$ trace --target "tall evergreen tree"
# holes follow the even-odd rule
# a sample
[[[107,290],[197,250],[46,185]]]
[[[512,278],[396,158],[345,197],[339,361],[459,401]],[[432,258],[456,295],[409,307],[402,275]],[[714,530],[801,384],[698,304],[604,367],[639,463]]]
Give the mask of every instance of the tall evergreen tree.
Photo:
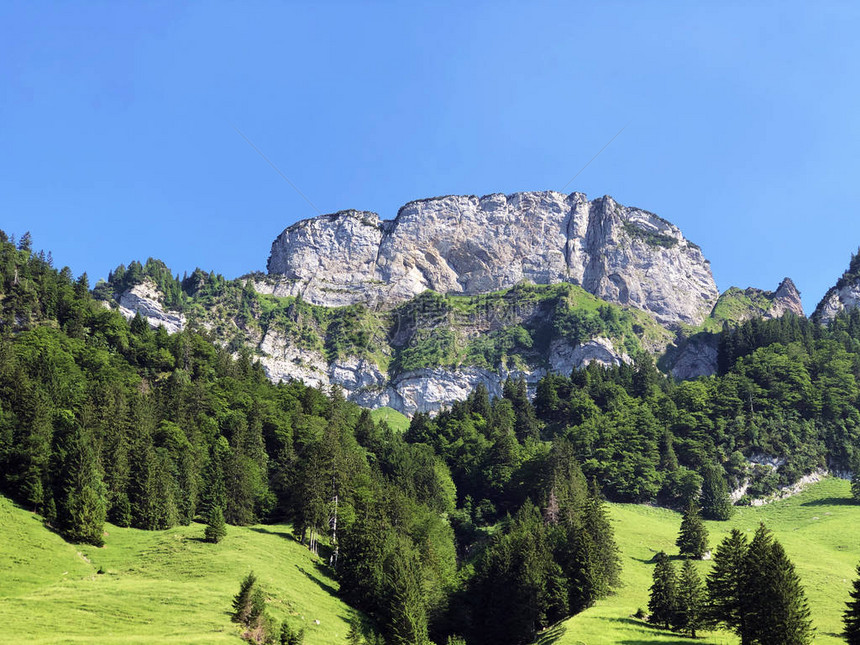
[[[204,531],[205,540],[212,543],[219,543],[226,535],[226,526],[222,510],[220,506],[212,506],[207,515],[207,524]]]
[[[745,557],[744,588],[743,601],[749,616],[747,625],[750,642],[766,645],[804,645],[811,642],[812,632],[810,613],[800,581],[782,546],[773,537],[771,533],[762,523],[757,530]]]
[[[771,532],[762,523],[757,530],[744,558],[742,601],[746,614],[746,642],[768,645],[804,645],[812,640],[812,623],[809,618],[809,609],[799,578],[780,543],[775,540]]]
[[[685,560],[678,579],[677,590],[677,603],[676,626],[680,629],[689,633],[691,637],[696,638],[696,633],[705,623],[705,591],[695,565],[689,560]]]
[[[611,589],[620,583],[621,566],[618,546],[615,541],[614,534],[603,499],[596,481],[592,481],[582,514],[582,529],[589,534],[594,545],[595,567],[598,578],[597,583],[596,598],[605,597]]]
[[[84,542],[98,546],[103,544],[103,531],[106,512],[105,491],[94,448],[93,437],[81,428],[69,410],[59,410],[56,416],[55,424],[55,480],[53,497],[56,501],[56,520],[58,529],[68,539],[74,542]]]
[[[703,522],[697,505],[692,501],[688,506],[683,515],[679,534],[675,544],[679,547],[681,555],[697,559],[701,559],[708,549],[708,532]]]
[[[650,614],[650,622],[663,625],[665,629],[670,629],[675,623],[677,619],[678,603],[678,596],[676,580],[676,575],[673,564],[665,553],[661,551],[655,556],[656,564],[653,573],[648,606]]]
[[[860,645],[860,565],[857,565],[857,572],[858,576],[853,583],[853,588],[850,594],[851,600],[847,603],[847,608],[843,614],[844,634],[846,641],[852,645]]]
[[[731,517],[733,510],[727,486],[721,467],[712,464],[703,469],[703,482],[700,498],[702,514],[707,519],[724,521]]]
[[[706,584],[708,596],[708,617],[710,622],[733,629],[740,637],[743,644],[748,642],[748,618],[744,603],[745,565],[746,554],[749,547],[747,539],[738,529],[732,529],[731,533],[718,546],[713,557],[713,566],[707,577]]]
[[[256,587],[257,579],[252,570],[242,581],[239,591],[232,601],[233,612],[231,618],[234,622],[246,624],[253,610],[253,598]]]

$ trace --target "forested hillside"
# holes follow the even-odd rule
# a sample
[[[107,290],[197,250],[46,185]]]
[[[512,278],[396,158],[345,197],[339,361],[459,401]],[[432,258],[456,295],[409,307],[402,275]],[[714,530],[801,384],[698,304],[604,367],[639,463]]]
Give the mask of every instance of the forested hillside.
[[[67,268],[55,270],[49,257],[31,250],[29,235],[16,244],[4,234],[0,236],[0,473],[3,492],[43,517],[46,524],[71,541],[101,544],[105,522],[155,531],[221,513],[232,526],[275,521],[292,521],[302,542],[324,558],[340,582],[342,597],[371,617],[383,638],[394,643],[424,643],[462,636],[470,643],[529,643],[538,630],[593,604],[620,584],[616,543],[602,500],[658,502],[679,508],[698,498],[706,515],[718,520],[729,516],[728,489],[746,486],[741,503],[764,496],[816,469],[854,469],[860,429],[857,379],[860,374],[860,313],[843,314],[826,328],[793,316],[764,322],[755,319],[721,332],[719,376],[676,384],[662,375],[645,352],[634,363],[609,369],[593,365],[567,376],[549,375],[540,382],[532,402],[523,381],[507,381],[502,397],[491,398],[484,387],[435,417],[418,413],[402,436],[334,391],[324,392],[295,383],[273,385],[247,350],[218,344],[206,329],[192,327],[171,335],[137,317],[129,322],[92,296],[86,275],[75,279]]]

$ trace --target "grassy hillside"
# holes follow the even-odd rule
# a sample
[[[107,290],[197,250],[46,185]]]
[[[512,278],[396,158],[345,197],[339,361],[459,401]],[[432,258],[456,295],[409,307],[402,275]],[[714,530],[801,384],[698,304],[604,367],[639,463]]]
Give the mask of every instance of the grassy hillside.
[[[816,629],[815,644],[840,643],[841,615],[860,556],[856,530],[860,522],[860,506],[849,504],[850,488],[848,481],[829,479],[809,488],[800,495],[763,507],[738,508],[734,517],[729,522],[707,522],[712,549],[736,526],[751,537],[760,521],[765,522],[785,548],[796,567],[806,591]],[[624,643],[628,644],[665,643],[737,643],[738,639],[729,633],[706,633],[706,638],[694,640],[657,629],[631,617],[640,606],[646,610],[653,566],[650,560],[657,551],[664,550],[670,554],[678,553],[674,544],[680,524],[680,514],[668,510],[637,505],[613,504],[610,508],[617,539],[622,551],[624,587],[614,596],[600,602],[594,607],[546,632],[538,643],[563,645]],[[704,576],[711,566],[709,562],[699,562],[700,572]]]
[[[105,548],[72,546],[43,528],[39,518],[0,497],[0,642],[13,642],[26,633],[30,643],[238,643],[238,628],[229,621],[230,601],[244,575],[253,568],[269,595],[269,612],[279,620],[290,615],[294,625],[305,625],[308,645],[344,642],[352,610],[333,596],[336,586],[306,549],[295,542],[288,526],[229,527],[228,536],[220,545],[201,542],[202,526],[198,524],[159,532],[147,532],[108,526]],[[797,567],[808,596],[817,633],[815,643],[839,643],[841,614],[860,554],[855,528],[860,524],[860,506],[849,504],[849,483],[830,478],[789,499],[760,508],[739,508],[731,522],[708,522],[712,548],[735,526],[751,535],[760,520],[773,530]],[[540,645],[683,643],[737,643],[735,636],[725,633],[710,633],[695,641],[654,628],[631,617],[638,607],[646,608],[655,552],[662,549],[672,554],[681,516],[671,511],[640,505],[614,504],[609,507],[622,553],[624,587],[614,596],[541,635]],[[702,575],[711,567],[709,562],[700,562]]]
[[[253,569],[269,598],[267,611],[279,621],[289,616],[293,626],[305,626],[308,645],[344,642],[353,610],[334,596],[337,584],[319,569],[319,561],[294,540],[288,526],[228,527],[227,537],[217,545],[202,542],[203,526],[198,524],[155,532],[107,526],[106,546],[101,548],[69,544],[43,527],[39,518],[0,497],[0,642],[40,643],[239,643],[239,628],[229,620],[230,603],[243,577]]]
[[[410,420],[408,417],[398,411],[386,406],[371,411],[371,416],[375,422],[385,421],[392,430],[403,433],[409,428]]]

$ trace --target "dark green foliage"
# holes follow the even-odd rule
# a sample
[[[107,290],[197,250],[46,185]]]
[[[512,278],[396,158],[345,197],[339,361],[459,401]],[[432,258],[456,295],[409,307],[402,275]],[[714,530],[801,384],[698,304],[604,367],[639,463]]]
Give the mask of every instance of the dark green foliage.
[[[732,514],[732,507],[727,486],[722,473],[722,469],[715,466],[708,466],[703,469],[703,480],[700,500],[703,517],[714,520],[728,520]]]
[[[706,583],[709,601],[708,610],[709,619],[713,624],[721,625],[733,630],[744,640],[748,633],[748,619],[744,599],[746,582],[745,561],[748,545],[746,537],[737,529],[732,529],[731,533],[718,546],[713,556],[713,566],[707,577]]]
[[[798,577],[783,548],[762,524],[749,544],[736,529],[723,541],[714,556],[714,566],[707,580],[710,619],[714,622],[733,629],[744,643],[805,645],[811,641],[813,631],[805,596]]]
[[[655,557],[656,565],[653,573],[648,606],[650,614],[649,620],[653,623],[663,625],[667,630],[676,623],[678,610],[678,592],[674,567],[670,559],[661,551]]]
[[[216,505],[211,508],[207,515],[207,524],[204,531],[204,537],[207,542],[216,543],[220,542],[226,535],[226,525],[221,507]]]
[[[675,628],[688,633],[695,639],[697,630],[701,630],[705,622],[705,590],[696,568],[690,560],[685,560],[677,581],[677,609],[675,623]]]
[[[679,534],[676,543],[682,556],[699,559],[703,556],[708,549],[708,533],[700,514],[698,506],[694,503],[690,503],[683,515]]]
[[[254,610],[254,594],[257,589],[257,579],[253,572],[249,572],[245,579],[241,583],[239,591],[232,601],[232,605],[233,611],[230,618],[235,622],[247,624],[249,618]]]
[[[860,644],[860,565],[858,565],[857,570],[858,577],[853,582],[853,588],[849,595],[851,600],[846,603],[847,607],[843,615],[844,631],[845,640],[852,645],[856,645]]]
[[[106,513],[103,484],[91,437],[78,425],[72,413],[67,410],[59,410],[56,415],[54,426],[54,477],[53,498],[56,504],[56,527],[68,540],[75,542],[84,542],[99,546],[103,544],[102,534]]]
[[[751,542],[745,558],[745,592],[743,596],[744,607],[748,615],[747,628],[750,641],[764,645],[804,645],[811,642],[813,632],[810,619],[810,612],[798,577],[784,550],[762,524]]]
[[[279,645],[302,645],[304,642],[304,628],[297,630],[292,629],[287,621],[284,621],[281,626],[279,637]],[[348,640],[349,643],[356,643],[356,645],[361,645],[360,633],[357,640]],[[350,631],[350,635],[354,632]]]

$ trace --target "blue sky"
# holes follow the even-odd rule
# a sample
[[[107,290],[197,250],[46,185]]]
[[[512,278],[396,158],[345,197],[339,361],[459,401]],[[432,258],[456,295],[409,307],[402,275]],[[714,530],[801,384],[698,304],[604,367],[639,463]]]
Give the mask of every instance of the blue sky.
[[[97,279],[121,262],[159,256],[178,273],[199,266],[233,277],[264,268],[272,240],[291,222],[317,214],[233,129],[242,130],[323,213],[348,208],[374,210],[389,219],[405,201],[426,196],[559,189],[626,124],[626,129],[567,187],[595,197],[605,194],[665,216],[703,248],[721,291],[733,285],[773,289],[786,274],[798,283],[808,312],[841,273],[860,243],[860,8],[856,3],[541,3],[349,3],[3,2],[0,13],[0,228],[18,234],[31,230],[36,247],[52,251],[56,262]]]

